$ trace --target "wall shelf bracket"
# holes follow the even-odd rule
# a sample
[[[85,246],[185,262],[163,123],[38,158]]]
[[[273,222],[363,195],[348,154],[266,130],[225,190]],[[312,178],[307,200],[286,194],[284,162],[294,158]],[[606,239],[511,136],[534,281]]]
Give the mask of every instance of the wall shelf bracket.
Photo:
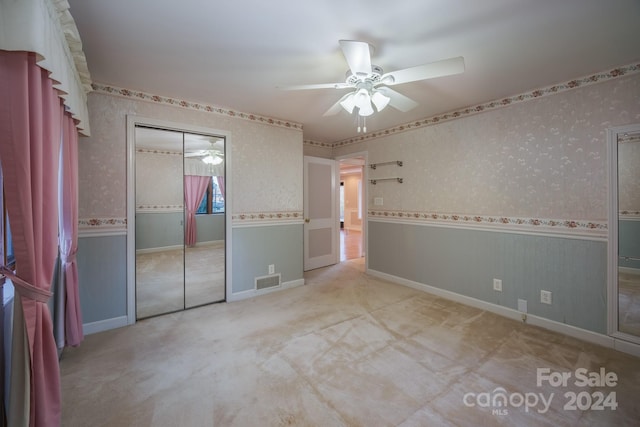
[[[369,165],[371,169],[375,169],[374,170],[379,166],[390,165],[396,165],[401,167],[403,166],[403,162],[398,160],[399,161],[393,161],[378,163],[374,163]]]
[[[370,183],[373,185],[375,185],[380,181],[392,181],[390,180],[396,181],[399,183],[403,183],[403,178],[397,177],[394,177],[390,178],[386,178],[370,179]]]

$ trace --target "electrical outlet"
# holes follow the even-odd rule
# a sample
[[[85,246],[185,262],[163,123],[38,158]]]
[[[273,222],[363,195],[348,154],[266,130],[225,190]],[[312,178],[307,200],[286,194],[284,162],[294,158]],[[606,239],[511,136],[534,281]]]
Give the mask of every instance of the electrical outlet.
[[[274,264],[270,264],[268,267],[268,274],[274,274],[275,272],[275,266]]]
[[[381,197],[375,197],[374,200],[374,205],[377,206],[382,206],[383,204],[383,198]]]
[[[496,291],[502,291],[502,280],[493,278],[493,289]]]
[[[518,299],[517,301],[518,307],[518,311],[522,312],[523,313],[527,313],[527,300],[522,299]]]
[[[552,293],[549,291],[541,290],[540,297],[540,302],[546,304],[552,304]]]

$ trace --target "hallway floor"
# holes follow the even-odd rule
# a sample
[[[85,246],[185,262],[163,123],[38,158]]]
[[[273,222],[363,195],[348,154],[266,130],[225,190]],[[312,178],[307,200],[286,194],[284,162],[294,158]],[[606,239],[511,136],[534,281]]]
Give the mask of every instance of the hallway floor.
[[[358,230],[352,230],[340,229],[340,262],[362,257],[363,252],[362,233]]]

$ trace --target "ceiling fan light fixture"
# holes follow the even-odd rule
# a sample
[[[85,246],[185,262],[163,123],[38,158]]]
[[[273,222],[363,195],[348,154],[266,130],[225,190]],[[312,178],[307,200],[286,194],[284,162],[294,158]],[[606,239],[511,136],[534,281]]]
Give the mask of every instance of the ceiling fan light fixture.
[[[358,115],[365,117],[372,115],[374,112],[372,105],[370,102],[369,102],[359,107]]]
[[[365,109],[367,105],[369,106],[371,105],[371,101],[369,93],[367,89],[363,88],[360,88],[355,94],[355,104],[360,110]]]
[[[220,157],[216,155],[209,155],[205,157],[202,160],[204,163],[214,165],[218,165],[222,163],[223,161],[224,160]]]
[[[382,111],[389,103],[391,98],[383,94],[379,91],[374,91],[374,92],[371,97],[371,100],[375,106],[378,112]]]
[[[355,106],[355,93],[352,93],[347,95],[344,99],[340,101],[340,105],[350,114],[352,113]]]

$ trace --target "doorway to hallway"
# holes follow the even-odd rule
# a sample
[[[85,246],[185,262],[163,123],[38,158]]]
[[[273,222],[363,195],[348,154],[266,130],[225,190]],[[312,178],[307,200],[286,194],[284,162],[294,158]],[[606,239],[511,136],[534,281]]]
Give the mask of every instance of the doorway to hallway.
[[[339,185],[340,248],[340,262],[365,257],[366,211],[366,192],[365,175],[366,153],[357,153],[353,155],[338,158],[339,172]]]

